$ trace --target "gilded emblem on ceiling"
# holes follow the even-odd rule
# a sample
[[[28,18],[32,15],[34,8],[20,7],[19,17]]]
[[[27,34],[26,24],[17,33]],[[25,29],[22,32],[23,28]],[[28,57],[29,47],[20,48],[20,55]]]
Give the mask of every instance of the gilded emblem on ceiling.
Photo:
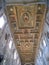
[[[23,21],[27,23],[28,23],[29,19],[29,17],[28,13],[24,13],[22,17],[23,17]]]

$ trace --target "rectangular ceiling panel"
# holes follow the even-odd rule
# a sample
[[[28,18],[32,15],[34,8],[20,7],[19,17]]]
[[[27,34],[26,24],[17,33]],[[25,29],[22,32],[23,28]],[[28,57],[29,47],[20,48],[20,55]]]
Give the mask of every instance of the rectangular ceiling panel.
[[[15,42],[16,47],[19,53],[20,57],[22,61],[22,62],[26,63],[27,62],[33,62],[33,58],[35,61],[35,58],[37,50],[36,50],[39,44],[40,38],[41,35],[44,22],[46,10],[46,8],[45,4],[31,4],[29,5],[7,5],[6,7],[6,11],[9,22],[9,23],[11,30],[13,38]]]

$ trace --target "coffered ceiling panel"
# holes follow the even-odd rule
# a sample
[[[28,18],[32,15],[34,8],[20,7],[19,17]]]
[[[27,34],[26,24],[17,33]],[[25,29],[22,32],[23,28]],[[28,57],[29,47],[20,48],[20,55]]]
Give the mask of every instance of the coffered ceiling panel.
[[[15,42],[15,45],[17,49],[21,59],[22,63],[29,63],[33,62],[34,64],[37,51],[37,48],[39,44],[41,36],[43,26],[45,17],[46,9],[46,5],[44,4],[35,4],[23,5],[17,4],[19,5],[7,5],[6,7],[6,11],[9,23],[11,30],[12,35]]]

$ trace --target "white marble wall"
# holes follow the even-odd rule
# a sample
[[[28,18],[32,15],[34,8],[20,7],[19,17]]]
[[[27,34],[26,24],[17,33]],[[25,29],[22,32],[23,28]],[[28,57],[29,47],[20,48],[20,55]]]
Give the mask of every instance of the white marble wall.
[[[4,55],[4,59],[2,63],[0,64],[3,65],[21,65],[21,63],[19,55],[15,47],[14,42],[12,38],[9,26],[6,18],[5,19],[6,23],[5,24],[3,28],[4,29],[0,29],[0,54],[3,54]],[[10,40],[12,40],[12,44],[11,48],[9,48],[9,44]],[[14,53],[16,50],[16,59],[14,59]],[[7,38],[6,40],[5,37],[6,33],[8,37]]]

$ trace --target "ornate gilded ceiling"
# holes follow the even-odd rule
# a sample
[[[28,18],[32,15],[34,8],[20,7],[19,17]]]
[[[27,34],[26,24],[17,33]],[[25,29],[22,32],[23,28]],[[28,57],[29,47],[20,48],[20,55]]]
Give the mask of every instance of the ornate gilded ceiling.
[[[7,5],[6,7],[6,11],[9,23],[11,30],[11,31],[15,44],[16,47],[20,56],[21,62],[22,60],[22,65],[26,63],[31,63],[33,65],[35,63],[35,59],[36,57],[37,51],[39,44],[40,40],[43,27],[45,17],[46,9],[46,5],[44,4],[35,4],[23,5],[17,4],[19,5],[15,4],[17,5]]]

